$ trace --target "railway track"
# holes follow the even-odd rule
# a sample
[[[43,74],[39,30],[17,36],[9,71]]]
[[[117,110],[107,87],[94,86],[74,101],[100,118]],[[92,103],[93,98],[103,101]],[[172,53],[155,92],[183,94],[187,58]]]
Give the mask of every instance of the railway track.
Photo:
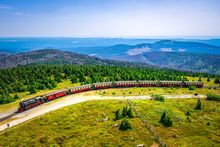
[[[0,117],[0,122],[1,122],[10,118],[11,118],[17,114],[17,112],[13,112],[15,113],[12,113],[8,115],[1,118]]]

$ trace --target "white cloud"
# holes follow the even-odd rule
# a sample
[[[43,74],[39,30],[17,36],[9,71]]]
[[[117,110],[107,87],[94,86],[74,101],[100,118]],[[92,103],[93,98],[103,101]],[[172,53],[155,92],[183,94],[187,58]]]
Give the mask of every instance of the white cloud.
[[[25,13],[21,12],[17,11],[19,12],[13,12],[12,14],[20,16],[25,15],[23,14]]]
[[[127,54],[132,56],[140,54],[145,52],[149,52],[150,50],[150,48],[148,47],[144,47],[140,48],[137,48],[131,49],[126,52]]]
[[[5,10],[10,10],[14,8],[6,5],[0,4],[0,9]]]
[[[9,14],[20,16],[24,15],[24,13],[20,11],[16,11],[16,9],[10,6],[6,5],[0,4],[0,10],[3,10]]]
[[[172,52],[174,50],[171,48],[161,48],[160,50],[163,52]]]
[[[185,52],[186,50],[187,49],[180,48],[179,47],[178,52]]]
[[[72,41],[71,43],[76,44],[80,43],[77,41]]]
[[[98,54],[92,53],[94,54],[89,54],[89,56],[96,56]]]

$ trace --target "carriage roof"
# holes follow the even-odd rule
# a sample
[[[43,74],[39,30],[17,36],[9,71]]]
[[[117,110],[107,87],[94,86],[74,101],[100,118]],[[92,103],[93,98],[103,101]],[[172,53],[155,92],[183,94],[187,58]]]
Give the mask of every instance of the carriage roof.
[[[62,92],[63,92],[67,91],[64,89],[62,90],[61,90],[49,93],[44,96],[47,96],[55,94]]]
[[[93,83],[93,85],[94,85],[107,84],[112,84],[114,82],[102,82],[98,83]]]
[[[68,88],[70,89],[80,88],[87,87],[91,87],[91,84],[85,84],[87,85],[75,86]]]
[[[133,83],[138,81],[115,81],[115,83]]]

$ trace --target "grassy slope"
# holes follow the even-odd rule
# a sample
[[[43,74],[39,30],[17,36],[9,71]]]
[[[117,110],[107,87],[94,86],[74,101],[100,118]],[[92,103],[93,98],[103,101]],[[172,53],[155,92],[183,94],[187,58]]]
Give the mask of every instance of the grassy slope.
[[[156,130],[160,135],[164,141],[170,145],[175,146],[220,146],[220,103],[211,101],[202,100],[203,109],[200,111],[194,110],[195,104],[196,106],[197,99],[168,99],[164,103],[153,101],[140,101],[136,102],[138,109],[144,114],[146,119],[150,121],[150,123],[154,125]],[[160,115],[163,111],[167,112],[174,122],[173,127],[169,128],[165,128],[158,123],[159,118],[160,120]],[[192,121],[190,122],[185,114],[188,110],[192,113],[189,117]],[[207,125],[208,121],[211,125],[209,126]]]
[[[154,138],[142,123],[139,118],[135,118],[131,119],[133,130],[124,132],[119,131],[117,127],[111,126],[121,121],[115,122],[112,120],[114,116],[114,112],[117,108],[121,108],[125,105],[125,101],[113,100],[109,101],[105,100],[106,101],[92,101],[80,104],[73,105],[47,114],[30,121],[9,129],[5,133],[0,135],[0,145],[5,146],[7,145],[12,146],[24,145],[29,146],[45,146],[51,144],[70,146],[108,146],[122,145],[125,146],[134,146],[143,143],[148,146],[154,143]],[[220,146],[220,102],[215,102],[202,100],[203,110],[197,112],[193,109],[196,103],[197,99],[174,99],[170,100],[166,100],[164,103],[150,100],[144,101],[136,100],[132,102],[136,105],[137,110],[141,112],[150,123],[153,124],[157,132],[168,145],[173,146]],[[167,111],[168,113],[174,121],[173,127],[169,128],[164,127],[158,123],[160,116],[163,111]],[[193,122],[189,122],[185,114],[188,109],[192,112],[190,118]],[[103,114],[110,119],[105,122],[101,121],[104,117]],[[211,126],[207,126],[207,122],[210,122]]]
[[[125,105],[125,101],[93,101],[88,103],[77,104],[69,107],[65,107],[64,109],[52,112],[44,116],[40,117],[28,122],[13,128],[7,131],[5,137],[5,134],[0,135],[0,145],[6,146],[4,145],[17,146],[22,144],[29,146],[31,145],[38,146],[54,144],[61,144],[65,146],[91,146],[91,145],[95,146],[116,145],[128,145],[133,146],[137,144],[144,143],[148,145],[148,146],[154,142],[153,136],[149,132],[142,124],[139,118],[135,118],[131,120],[134,128],[132,131],[125,132],[119,131],[117,127],[113,127],[114,124],[119,123],[112,121],[114,115],[114,111],[121,107]],[[103,114],[110,119],[104,123],[102,120],[104,117]]]

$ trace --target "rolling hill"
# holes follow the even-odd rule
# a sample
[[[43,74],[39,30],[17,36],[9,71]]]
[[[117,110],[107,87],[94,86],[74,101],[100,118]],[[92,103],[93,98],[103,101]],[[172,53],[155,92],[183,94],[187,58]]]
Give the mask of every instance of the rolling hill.
[[[103,65],[118,65],[141,66],[151,66],[149,65],[144,63],[144,64],[133,63],[121,61],[115,61],[107,59],[102,59],[95,57],[80,54],[71,52],[58,50],[54,49],[43,49],[41,50],[37,50],[28,52],[13,54],[0,54],[0,68],[5,68],[14,67],[22,65],[33,64],[39,64],[43,63],[50,64],[75,64],[82,65],[86,64]]]
[[[146,63],[157,66],[170,68],[179,70],[188,71],[205,72],[209,73],[220,74],[220,55],[202,54],[183,52],[147,52],[145,53],[137,54],[133,55],[129,55],[125,54],[120,56],[116,56],[112,59],[118,60],[136,62]]]
[[[20,65],[43,63],[57,64],[63,64],[67,63],[72,64],[82,64],[115,65],[119,65],[151,66],[155,66],[164,68],[168,68],[185,71],[205,72],[213,74],[220,74],[220,47],[202,42],[183,41],[169,40],[159,40],[161,41],[143,43],[135,45],[125,44],[119,44],[112,46],[108,46],[102,47],[98,46],[90,47],[77,47],[66,49],[69,51],[50,49],[36,50],[22,53],[10,54],[4,53],[0,54],[0,68],[14,67]]]
[[[107,47],[100,47],[98,48],[94,47],[80,48],[83,50],[82,53],[90,54],[94,54],[99,57],[110,58],[120,55],[122,55],[126,54],[131,55],[135,54],[135,55],[148,52],[186,52],[199,53],[207,54],[220,55],[220,47],[218,46],[207,44],[208,43],[196,42],[179,41],[171,40],[161,40],[156,42],[150,43],[143,43],[135,45],[121,44],[116,45]],[[71,50],[75,51],[75,48]]]
[[[198,42],[189,42],[177,41],[167,40],[163,40],[155,43],[147,44],[145,43],[132,46],[124,45],[120,45],[109,47],[104,49],[104,54],[101,52],[97,55],[105,58],[124,61],[144,63],[162,67],[171,68],[179,70],[189,71],[204,72],[216,74],[220,74],[220,47]],[[106,53],[110,52],[110,55]]]

